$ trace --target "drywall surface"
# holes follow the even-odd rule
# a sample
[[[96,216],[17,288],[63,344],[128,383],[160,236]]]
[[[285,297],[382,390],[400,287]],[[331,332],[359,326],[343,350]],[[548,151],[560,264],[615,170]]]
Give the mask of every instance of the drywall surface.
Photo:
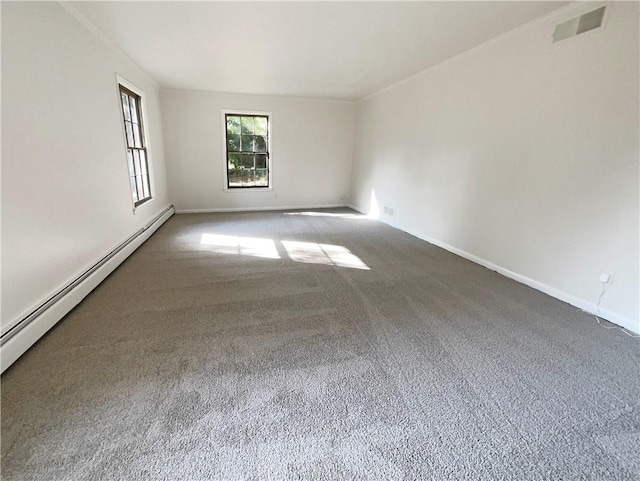
[[[360,211],[380,213],[380,219],[502,270],[576,305],[594,310],[601,290],[600,272],[614,273],[614,280],[601,300],[605,317],[638,331],[639,279],[639,68],[638,3],[610,3],[605,26],[553,45],[551,39],[555,24],[594,8],[584,4],[573,5],[459,56],[366,99],[359,104],[352,184],[352,202]],[[393,216],[384,213],[384,206],[393,208]]]
[[[58,3],[2,2],[2,328],[4,332],[20,318],[143,226],[168,205],[159,102],[158,86],[131,61],[104,43]],[[143,91],[148,148],[151,165],[153,200],[141,206],[133,213],[116,74],[120,75]]]
[[[246,95],[196,91],[162,90],[161,94],[163,117],[163,126],[170,195],[177,211],[298,207],[345,204],[349,195],[355,121],[355,104],[350,102],[317,100],[272,96]],[[249,190],[224,190],[223,110],[254,111],[271,112],[271,145],[272,190],[261,191]]]

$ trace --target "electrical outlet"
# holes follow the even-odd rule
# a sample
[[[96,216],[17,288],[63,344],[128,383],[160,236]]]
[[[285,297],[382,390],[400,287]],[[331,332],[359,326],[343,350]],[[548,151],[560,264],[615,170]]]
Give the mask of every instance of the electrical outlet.
[[[344,195],[340,195],[340,200],[344,200]]]
[[[389,208],[388,210],[388,214],[389,216],[393,216],[394,214],[394,210],[393,208]]]
[[[606,284],[612,283],[613,279],[613,274],[604,272],[603,271],[600,275],[600,282]]]
[[[390,216],[393,216],[394,214],[394,209],[387,206],[384,206],[383,210],[384,214],[386,214]]]

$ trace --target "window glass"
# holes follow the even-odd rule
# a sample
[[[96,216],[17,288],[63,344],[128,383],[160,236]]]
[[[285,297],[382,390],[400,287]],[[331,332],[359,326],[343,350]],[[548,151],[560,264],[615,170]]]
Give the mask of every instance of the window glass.
[[[226,132],[226,153],[227,187],[231,189],[242,188],[269,187],[269,119],[268,115],[237,114],[225,114]]]
[[[126,154],[130,180],[130,186],[132,194],[132,198],[135,206],[139,205],[151,198],[151,192],[149,175],[148,160],[144,138],[143,121],[141,111],[141,97],[120,84],[120,93],[125,135]]]

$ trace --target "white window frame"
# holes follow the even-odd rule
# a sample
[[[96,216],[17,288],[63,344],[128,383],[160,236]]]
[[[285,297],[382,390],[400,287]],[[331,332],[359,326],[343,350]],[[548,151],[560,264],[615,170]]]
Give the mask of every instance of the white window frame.
[[[153,163],[152,155],[150,145],[151,145],[148,127],[148,122],[149,116],[147,115],[146,98],[144,91],[120,75],[116,73],[116,89],[120,122],[124,147],[124,162],[128,189],[133,213],[137,210],[147,206],[153,203],[155,199],[155,187]],[[130,179],[131,173],[128,168],[127,149],[127,140],[125,126],[125,122],[120,91],[120,86],[124,87],[140,97],[140,106],[142,121],[142,128],[145,141],[148,173],[149,177],[149,186],[150,198],[136,206],[132,196]]]
[[[273,124],[273,117],[272,112],[267,111],[232,109],[221,109],[221,116],[222,134],[221,141],[222,147],[223,191],[227,193],[245,193],[270,191],[274,190],[273,183],[273,155],[272,146]],[[227,148],[226,133],[227,135],[226,115],[234,115],[232,114],[266,116],[268,120],[268,187],[228,188]]]

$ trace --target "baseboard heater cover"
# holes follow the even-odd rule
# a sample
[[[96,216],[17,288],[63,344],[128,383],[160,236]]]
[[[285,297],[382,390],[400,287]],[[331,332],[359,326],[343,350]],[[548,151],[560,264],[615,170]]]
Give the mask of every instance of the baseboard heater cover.
[[[147,224],[141,228],[94,264],[56,292],[16,323],[5,333],[0,337],[0,359],[2,373],[52,327],[72,309],[160,227],[165,221],[175,213],[173,204],[165,209]]]

